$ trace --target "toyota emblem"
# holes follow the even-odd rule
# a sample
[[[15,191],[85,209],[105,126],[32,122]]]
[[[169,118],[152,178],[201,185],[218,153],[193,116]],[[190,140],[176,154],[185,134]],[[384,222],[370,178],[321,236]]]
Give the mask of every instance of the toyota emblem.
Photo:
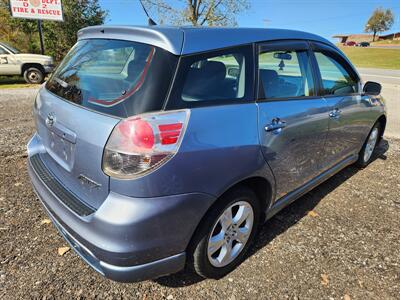
[[[47,117],[45,123],[46,121],[46,125],[49,127],[52,127],[54,125],[55,121],[55,116],[51,113],[49,113]]]

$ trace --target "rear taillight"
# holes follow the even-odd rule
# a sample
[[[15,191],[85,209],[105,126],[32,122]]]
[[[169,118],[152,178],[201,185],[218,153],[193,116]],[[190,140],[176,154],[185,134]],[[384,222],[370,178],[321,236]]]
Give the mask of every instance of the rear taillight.
[[[103,169],[106,174],[112,177],[124,179],[131,179],[137,177],[142,176],[166,163],[178,150],[184,134],[189,117],[189,110],[181,110],[177,111],[145,114],[128,118],[121,121],[114,129],[109,139],[105,148],[103,160]]]

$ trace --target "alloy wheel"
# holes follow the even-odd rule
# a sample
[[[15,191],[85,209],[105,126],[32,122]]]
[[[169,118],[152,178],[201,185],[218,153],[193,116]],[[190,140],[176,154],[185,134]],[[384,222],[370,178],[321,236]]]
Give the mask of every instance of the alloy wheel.
[[[378,133],[379,131],[377,127],[375,127],[372,131],[369,137],[365,148],[364,155],[364,162],[368,162],[371,157],[376,145],[378,138]]]
[[[247,201],[239,201],[234,203],[224,210],[214,225],[209,238],[207,248],[207,253],[209,261],[214,267],[224,267],[236,259],[239,255],[247,243],[253,228],[254,218],[254,212],[252,207]]]

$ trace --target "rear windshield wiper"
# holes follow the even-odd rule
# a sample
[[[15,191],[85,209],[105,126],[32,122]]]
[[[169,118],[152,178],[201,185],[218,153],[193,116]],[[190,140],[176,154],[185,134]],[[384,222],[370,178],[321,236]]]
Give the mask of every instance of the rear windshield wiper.
[[[81,89],[79,88],[75,85],[68,84],[68,83],[64,81],[57,77],[54,77],[54,79],[61,87],[65,89],[63,92],[64,96],[72,95],[75,94],[80,96],[81,94]]]
[[[57,77],[55,77],[54,80],[64,88],[66,88],[70,85],[68,83],[64,81]]]

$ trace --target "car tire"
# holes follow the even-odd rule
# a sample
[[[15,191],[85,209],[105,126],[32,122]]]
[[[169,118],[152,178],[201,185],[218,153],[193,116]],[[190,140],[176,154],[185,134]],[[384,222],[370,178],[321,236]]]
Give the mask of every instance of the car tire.
[[[189,269],[206,278],[212,278],[217,279],[222,277],[229,273],[239,265],[244,259],[249,249],[253,242],[258,230],[260,219],[260,204],[258,198],[252,190],[246,187],[238,187],[224,194],[208,212],[201,222],[194,235],[188,250],[188,258],[187,262]],[[232,214],[232,218],[229,221],[229,214],[229,210]]]
[[[379,122],[377,122],[373,127],[370,132],[364,143],[364,144],[359,154],[359,159],[358,157],[357,165],[362,168],[366,167],[371,161],[376,148],[380,141],[381,137],[381,126]]]
[[[39,69],[35,67],[31,67],[31,68],[26,69],[23,75],[26,82],[30,84],[39,84],[43,82],[44,80],[44,72]]]

